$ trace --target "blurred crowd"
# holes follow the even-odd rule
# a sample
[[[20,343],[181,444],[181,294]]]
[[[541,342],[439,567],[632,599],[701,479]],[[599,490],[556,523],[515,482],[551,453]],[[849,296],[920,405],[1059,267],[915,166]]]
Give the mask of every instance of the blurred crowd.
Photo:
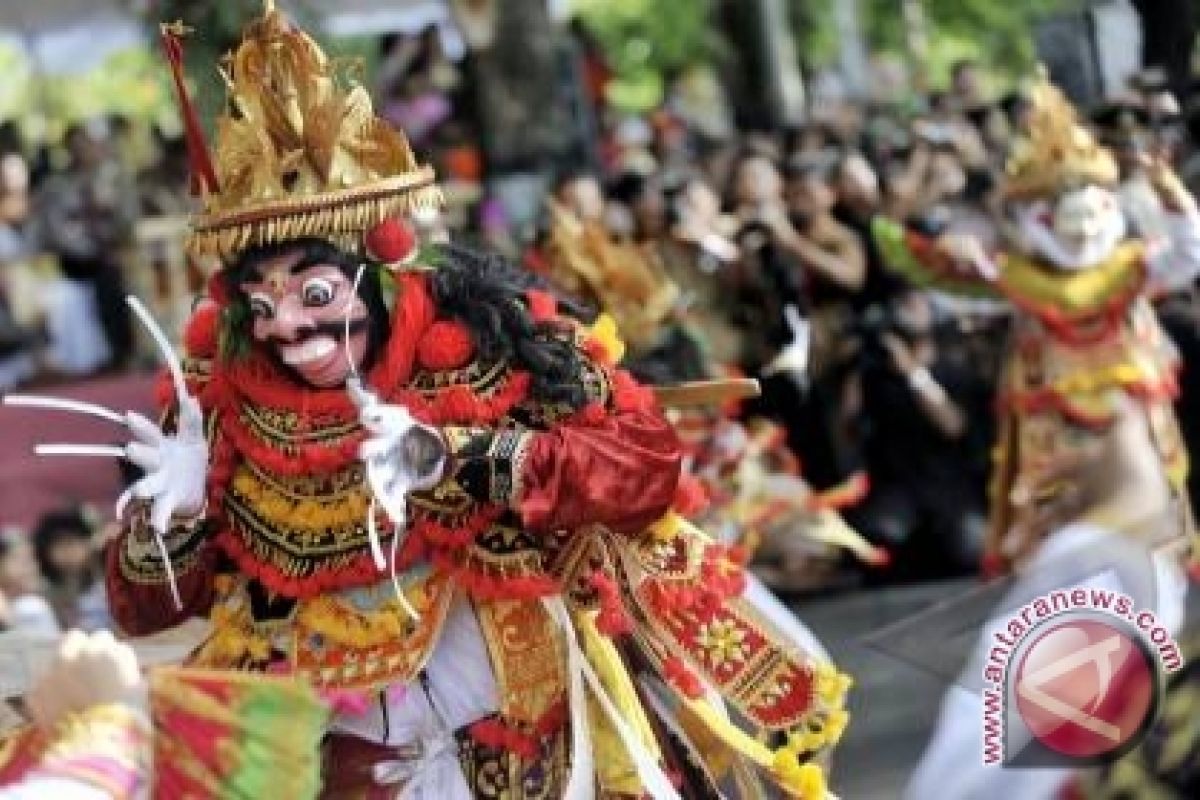
[[[765,392],[741,411],[780,423],[808,482],[820,491],[866,474],[871,489],[845,516],[853,527],[892,555],[889,568],[870,570],[855,580],[908,580],[975,571],[985,526],[993,393],[1008,320],[1005,307],[916,291],[891,273],[869,231],[878,214],[904,220],[928,233],[969,232],[993,246],[1004,236],[1004,213],[994,189],[1010,143],[1026,122],[1021,92],[991,96],[976,63],[960,62],[943,92],[888,91],[872,102],[819,97],[807,124],[762,130],[741,129],[718,80],[695,70],[673,76],[662,107],[644,116],[621,113],[605,101],[609,73],[597,49],[580,33],[581,74],[594,132],[588,157],[542,170],[531,191],[604,228],[613,240],[634,245],[681,289],[672,316],[701,344],[706,357],[736,373],[761,378]],[[0,390],[120,372],[140,363],[135,335],[123,297],[128,290],[161,291],[169,269],[190,271],[174,278],[193,290],[202,282],[196,267],[171,260],[169,234],[145,233],[147,221],[183,219],[188,211],[186,151],[180,140],[116,117],[71,125],[56,146],[33,147],[12,123],[0,126]],[[497,176],[488,172],[462,67],[447,58],[435,33],[384,39],[373,93],[384,116],[402,128],[447,184],[454,233],[480,240],[537,272],[546,269],[550,214],[529,222]],[[97,560],[105,522],[74,509],[48,515],[29,536],[9,531],[0,542],[0,623],[40,631],[107,624]],[[1186,178],[1200,178],[1200,163],[1177,111],[1150,87],[1134,86],[1126,99],[1096,117],[1123,160],[1131,204],[1135,204],[1142,155],[1169,151]],[[785,310],[791,305],[810,322],[812,338],[806,377],[763,371],[792,340]],[[1186,358],[1197,326],[1188,286],[1185,299],[1165,298]],[[924,374],[943,388],[950,402],[930,404],[915,387]]]
[[[54,637],[69,629],[98,631],[112,628],[103,585],[102,547],[112,530],[103,524],[95,510],[82,506],[69,506],[44,515],[31,532],[10,528],[0,531],[0,630],[13,630],[39,637]]]

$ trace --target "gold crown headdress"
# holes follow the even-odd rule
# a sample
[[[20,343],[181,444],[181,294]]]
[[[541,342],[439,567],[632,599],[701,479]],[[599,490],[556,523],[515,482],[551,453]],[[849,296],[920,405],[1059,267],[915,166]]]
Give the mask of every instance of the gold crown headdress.
[[[1049,78],[1042,68],[1029,91],[1030,115],[1028,136],[1014,143],[1006,168],[1002,189],[1005,196],[1012,199],[1025,199],[1057,194],[1066,188],[1091,184],[1110,185],[1119,181],[1118,167],[1110,151],[1099,143],[1091,131],[1080,124],[1076,110]]]
[[[310,36],[291,25],[267,0],[263,16],[246,27],[241,43],[220,70],[227,86],[228,108],[217,120],[213,167],[203,181],[203,211],[195,218],[188,248],[193,254],[227,256],[251,246],[264,245],[309,236],[339,237],[358,236],[395,215],[437,208],[442,202],[432,168],[418,165],[405,136],[375,115],[367,89],[347,77]]]

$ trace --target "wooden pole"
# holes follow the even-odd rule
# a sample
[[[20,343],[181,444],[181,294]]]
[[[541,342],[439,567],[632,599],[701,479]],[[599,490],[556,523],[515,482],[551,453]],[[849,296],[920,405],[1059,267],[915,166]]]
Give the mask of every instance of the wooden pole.
[[[839,61],[841,71],[849,92],[854,97],[864,97],[869,91],[868,58],[861,27],[860,0],[842,0],[834,4],[835,21],[840,45]]]
[[[928,70],[929,43],[928,24],[922,0],[902,0],[902,11],[906,42],[915,87],[921,92],[928,92],[930,88]]]

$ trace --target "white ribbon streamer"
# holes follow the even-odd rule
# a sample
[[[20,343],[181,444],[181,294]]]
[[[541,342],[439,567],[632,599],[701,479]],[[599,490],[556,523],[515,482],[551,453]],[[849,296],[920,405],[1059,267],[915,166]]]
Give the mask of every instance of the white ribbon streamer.
[[[472,796],[459,762],[457,744],[452,735],[444,731],[429,730],[411,744],[417,751],[414,757],[383,761],[375,764],[372,769],[372,776],[375,783],[382,786],[403,784],[395,800],[465,800]]]
[[[614,704],[579,645],[576,632],[569,613],[561,596],[543,599],[545,607],[564,635],[568,653],[568,667],[570,686],[570,708],[572,731],[572,768],[562,800],[593,800],[595,793],[595,773],[594,754],[591,747],[584,683],[590,688],[608,719],[616,730],[633,762],[644,789],[655,800],[681,800],[680,795],[653,755],[642,745],[639,738]]]

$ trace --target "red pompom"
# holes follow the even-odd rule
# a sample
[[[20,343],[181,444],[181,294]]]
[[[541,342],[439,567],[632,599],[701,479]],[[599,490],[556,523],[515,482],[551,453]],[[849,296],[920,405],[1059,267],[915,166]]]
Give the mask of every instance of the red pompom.
[[[597,571],[590,576],[590,584],[597,594],[600,608],[595,621],[597,629],[603,635],[613,638],[632,632],[632,625],[621,600],[619,589],[613,579],[601,572]]]
[[[544,322],[553,320],[557,313],[557,301],[551,294],[538,290],[529,290],[526,295],[530,313],[535,322]]]
[[[216,302],[205,300],[199,304],[186,324],[183,334],[184,351],[190,356],[203,359],[215,357],[218,350],[219,328],[221,308]]]
[[[422,368],[432,371],[444,371],[462,368],[469,364],[474,354],[474,348],[470,334],[465,327],[456,322],[446,321],[438,321],[430,325],[417,344],[416,354],[418,363]]]
[[[384,264],[407,263],[415,259],[418,251],[418,239],[412,228],[400,219],[393,217],[378,224],[368,231],[365,237],[365,244],[369,255],[375,260]]]

